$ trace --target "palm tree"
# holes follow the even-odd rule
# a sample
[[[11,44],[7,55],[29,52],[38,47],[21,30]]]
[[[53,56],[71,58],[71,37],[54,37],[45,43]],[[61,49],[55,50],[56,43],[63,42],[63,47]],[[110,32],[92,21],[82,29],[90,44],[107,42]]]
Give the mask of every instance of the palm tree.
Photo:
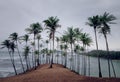
[[[89,34],[85,33],[81,33],[80,39],[83,45],[83,47],[85,50],[86,52],[86,46],[90,46],[90,45],[92,41],[91,36],[90,38]],[[86,75],[86,60],[85,62],[86,59],[84,55],[83,59],[84,63],[83,61],[84,71],[84,75]]]
[[[49,41],[47,39],[46,41],[47,47],[48,49],[48,45]]]
[[[78,44],[79,39],[80,35],[81,37],[82,29],[76,28],[74,30],[75,34],[75,38],[76,38]]]
[[[15,75],[17,75],[17,71],[15,66],[13,58],[10,52],[11,47],[12,49],[12,54],[14,51],[14,47],[16,47],[12,45],[14,44],[9,41],[11,40],[6,40],[2,42],[1,47],[2,45],[1,49],[6,48],[8,49],[8,51],[11,61],[12,64],[15,72]]]
[[[21,58],[20,52],[18,46],[18,42],[19,38],[18,37],[18,33],[15,32],[9,35],[11,36],[8,38],[12,38],[10,39],[14,41],[12,42],[16,42],[16,46],[20,60],[22,67],[24,73],[25,71],[24,66],[22,60],[22,56]]]
[[[76,64],[77,62],[77,71],[79,75],[79,70],[80,60],[79,62],[80,58],[79,56],[80,50],[80,46],[79,45],[75,45],[74,51],[77,55],[76,62],[77,60]]]
[[[35,38],[37,34],[42,32],[42,30],[43,30],[41,25],[38,23],[34,23],[30,25],[30,28],[25,29],[29,34],[33,34],[34,36],[34,53],[36,49],[35,41]],[[35,67],[36,65],[36,59],[35,61]]]
[[[98,15],[91,17],[88,18],[87,26],[88,25],[92,27],[93,27],[95,35],[96,47],[97,51],[98,49],[98,44],[97,37],[96,28],[100,26],[100,20]],[[98,63],[99,73],[99,77],[102,77],[101,69],[100,62],[100,57],[98,55]]]
[[[109,77],[111,77],[110,66],[109,53],[109,48],[107,38],[107,34],[110,34],[110,26],[107,24],[116,24],[113,22],[112,21],[116,20],[116,17],[113,15],[105,12],[101,17],[100,15],[100,19],[101,25],[99,29],[99,33],[103,34],[104,38],[105,38],[106,46],[107,53],[108,57],[108,65]],[[113,66],[112,65],[114,73],[115,77],[116,77],[115,71]],[[111,62],[112,64],[112,61]]]
[[[25,61],[26,59],[27,71],[29,68],[29,62],[31,61],[28,61],[28,57],[30,52],[30,47],[29,46],[25,46],[24,51]]]
[[[55,33],[57,28],[61,26],[57,23],[59,23],[59,19],[56,17],[52,17],[54,16],[50,17],[47,19],[42,22],[44,22],[46,27],[48,28],[45,28],[49,30],[51,35],[53,39],[53,52],[54,50],[54,39]],[[50,63],[50,68],[52,68],[53,60],[53,55],[54,51],[52,54],[51,65]]]
[[[61,42],[61,43],[65,43],[67,45],[69,37],[67,36],[69,35],[64,35],[60,38]]]
[[[40,64],[39,61],[40,55],[39,57],[40,53],[40,40],[41,38],[42,40],[41,35],[38,34],[37,36],[38,44],[38,55],[37,64],[39,65]]]
[[[49,46],[48,48],[49,41],[47,39],[45,42],[47,45],[47,52],[48,50]],[[46,53],[46,63],[48,63],[48,55]]]
[[[70,58],[73,58],[73,45],[75,41],[75,33],[73,27],[68,27],[67,31],[65,31],[65,34],[68,38],[68,42],[70,43],[71,49],[71,55],[72,57]],[[73,69],[73,62],[72,65],[71,64],[72,67],[72,71]]]
[[[12,60],[14,64],[12,65],[14,65],[15,73],[17,76],[17,71],[15,65],[14,58],[14,54],[16,46],[14,42],[10,42],[10,47],[12,55],[10,56],[12,56]]]
[[[57,53],[56,58],[57,56],[57,63],[58,65],[58,61],[59,51],[58,53],[59,43],[60,39],[57,37],[56,36],[57,46]]]
[[[63,50],[63,45],[60,45],[61,55],[61,61],[62,63],[60,64],[63,64],[62,58]]]
[[[39,51],[37,50],[34,51],[35,59],[36,61],[38,59]],[[37,67],[36,64],[35,62],[35,64],[35,71]]]
[[[29,36],[30,35],[26,34],[19,39],[25,41],[27,47],[27,44],[30,39],[29,40]]]
[[[31,53],[32,53],[32,60],[33,68],[35,65],[35,61],[34,63],[35,58],[34,57],[34,53],[33,48]],[[33,43],[35,42],[31,42],[31,46],[34,47],[35,44]]]
[[[64,49],[64,51],[65,63],[64,67],[68,66],[67,65],[67,51],[68,47],[66,43],[63,47]]]

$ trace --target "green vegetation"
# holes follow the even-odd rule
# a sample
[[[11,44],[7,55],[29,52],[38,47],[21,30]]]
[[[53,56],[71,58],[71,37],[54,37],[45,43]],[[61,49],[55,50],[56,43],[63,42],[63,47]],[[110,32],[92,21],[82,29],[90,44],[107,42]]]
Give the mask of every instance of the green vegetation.
[[[99,57],[107,59],[110,58],[108,59],[119,60],[120,58],[120,51],[109,51],[109,55],[108,56],[107,51],[103,50],[97,50],[99,51],[95,50],[93,50],[87,53],[88,56],[96,57],[100,56]]]

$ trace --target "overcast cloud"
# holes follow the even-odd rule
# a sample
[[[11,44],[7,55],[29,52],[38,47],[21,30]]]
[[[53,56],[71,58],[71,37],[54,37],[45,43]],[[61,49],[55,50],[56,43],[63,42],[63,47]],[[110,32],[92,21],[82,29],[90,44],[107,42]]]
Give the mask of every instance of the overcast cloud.
[[[111,50],[120,50],[120,43],[119,45],[120,40],[119,35],[120,37],[120,0],[0,0],[0,42],[7,38],[9,35],[10,34],[14,32],[18,32],[20,36],[26,33],[24,30],[26,29],[24,28],[28,28],[31,23],[39,22],[42,23],[42,21],[50,16],[57,16],[60,20],[60,24],[63,26],[58,30],[61,32],[64,30],[66,30],[66,28],[71,26],[76,27],[84,28],[83,32],[91,33],[90,34],[94,41],[94,35],[93,28],[90,27],[84,24],[87,22],[87,18],[94,15],[99,14],[103,14],[105,11],[114,15],[118,18],[117,19],[115,22],[118,24],[111,25],[111,35],[108,36],[109,46]],[[101,49],[105,49],[104,43],[105,45],[104,39],[102,35],[100,35],[98,36],[99,40],[99,48]],[[92,49],[95,48],[95,44],[93,43]],[[44,33],[43,35],[45,36]]]

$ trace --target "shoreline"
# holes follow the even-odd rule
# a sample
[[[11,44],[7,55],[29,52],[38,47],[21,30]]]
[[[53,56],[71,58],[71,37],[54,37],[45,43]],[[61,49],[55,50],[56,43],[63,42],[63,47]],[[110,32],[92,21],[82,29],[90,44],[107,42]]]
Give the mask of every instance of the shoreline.
[[[62,65],[57,64],[53,64],[53,68],[49,68],[49,64],[45,64],[40,66],[39,67],[38,65],[37,70],[33,70],[33,69],[30,70],[25,73],[22,73],[18,75],[14,76],[7,77],[1,78],[0,77],[0,82],[107,82],[105,81],[110,82],[120,82],[120,78],[104,78],[92,77],[79,75],[67,68],[63,68],[65,67]]]

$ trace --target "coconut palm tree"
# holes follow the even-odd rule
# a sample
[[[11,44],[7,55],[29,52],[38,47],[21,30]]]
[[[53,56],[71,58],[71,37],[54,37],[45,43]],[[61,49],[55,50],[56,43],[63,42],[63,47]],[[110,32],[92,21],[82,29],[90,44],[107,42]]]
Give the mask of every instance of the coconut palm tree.
[[[29,46],[25,46],[24,51],[25,61],[26,59],[27,70],[29,70],[29,64],[30,60],[29,62],[28,58],[30,51],[30,47]]]
[[[38,59],[39,52],[40,51],[36,50],[34,52],[35,57],[35,61]],[[35,64],[35,71],[37,67],[36,64],[36,62]]]
[[[74,31],[75,33],[75,37],[77,41],[78,44],[79,41],[79,37],[81,36],[82,30],[83,29],[75,28]]]
[[[14,65],[15,73],[17,76],[17,71],[15,65],[14,58],[14,54],[16,46],[14,42],[10,42],[10,47],[12,55],[10,56],[12,56],[12,60],[14,64],[12,65]]]
[[[35,66],[35,61],[34,63],[35,58],[34,57],[34,52],[32,47],[32,53],[31,51],[32,55],[32,62],[34,68]],[[31,46],[34,47],[35,43],[34,45],[34,42],[31,42]]]
[[[58,63],[58,58],[59,54],[58,50],[59,46],[59,41],[60,41],[59,37],[56,37],[57,47],[57,56],[56,54],[57,60],[57,65]]]
[[[66,35],[64,35],[60,38],[61,42],[62,43],[63,43],[67,45],[68,43],[68,39],[70,38]]]
[[[49,48],[48,46],[49,42],[47,39],[45,42],[47,45],[47,52]],[[46,63],[48,63],[48,55],[46,53]]]
[[[61,55],[61,64],[63,64],[62,58],[63,59],[62,57],[63,51],[63,45],[60,45]]]
[[[12,54],[13,52],[14,54],[14,47],[16,46],[12,45],[14,44],[9,41],[11,40],[4,40],[1,45],[2,46],[1,49],[6,48],[7,48],[10,58],[12,64],[15,72],[15,75],[17,75],[17,71],[15,65],[13,58],[13,57],[10,52],[11,52],[10,50],[12,49]]]
[[[96,30],[98,26],[99,28],[100,24],[100,20],[98,15],[91,17],[88,18],[87,26],[88,25],[92,27],[93,27],[95,35],[96,47],[97,51],[98,50],[98,46],[97,35]],[[101,69],[100,62],[100,57],[98,55],[98,65],[99,73],[99,77],[102,77]]]
[[[73,58],[73,45],[75,41],[75,33],[73,27],[68,27],[67,31],[65,31],[65,35],[67,36],[68,40],[69,44],[70,42],[71,50],[71,58]],[[72,67],[72,71],[73,69],[73,63],[71,63],[72,65],[71,64]]]
[[[77,71],[79,75],[79,69],[80,71],[79,66],[80,68],[79,64],[80,66],[80,61],[79,61],[80,59],[79,55],[80,51],[80,46],[77,44],[76,46],[75,44],[74,51],[77,55],[76,59],[77,63],[76,61],[77,65],[76,63],[77,67]]]
[[[9,37],[12,41],[16,43],[16,46],[20,60],[22,67],[24,73],[25,71],[22,59],[18,46],[18,39],[19,41],[18,33],[15,32],[9,35],[11,36]]]
[[[48,47],[49,41],[47,40],[45,41],[47,45],[47,49]]]
[[[105,38],[106,46],[107,53],[108,57],[108,65],[109,77],[111,77],[110,66],[109,53],[109,47],[107,38],[107,34],[110,34],[110,26],[107,24],[116,24],[113,22],[112,21],[116,20],[116,17],[113,15],[106,12],[101,16],[100,17],[101,26],[99,28],[99,33],[103,34],[104,38]],[[112,65],[114,73],[115,77],[116,77],[115,71],[113,66]],[[112,64],[112,61],[111,62]]]
[[[86,46],[90,46],[90,45],[92,41],[91,36],[90,38],[89,34],[85,33],[81,33],[80,39],[83,45],[83,47],[85,50],[86,52]],[[83,60],[84,71],[84,75],[86,75],[86,57],[84,55]]]
[[[64,49],[64,51],[65,63],[64,67],[68,66],[67,65],[67,51],[68,47],[66,43],[63,47]]]
[[[33,40],[34,38],[34,53],[36,49],[36,44],[35,46],[36,42],[35,44],[35,38],[37,34],[42,32],[42,30],[43,30],[41,25],[37,22],[38,23],[34,23],[30,25],[30,28],[25,29],[29,34],[33,34],[34,36]],[[36,59],[35,61],[35,66],[36,64]]]
[[[29,35],[27,34],[23,35],[25,36],[20,37],[20,41],[21,40],[25,41],[27,47],[27,44],[30,39],[29,40]]]
[[[39,64],[40,52],[40,40],[41,38],[42,40],[41,35],[38,34],[37,36],[38,44],[38,56],[37,63],[39,66],[40,62]]]
[[[50,17],[47,19],[42,22],[44,22],[46,27],[47,27],[46,30],[47,28],[50,32],[51,37],[52,35],[53,43],[53,52],[54,50],[54,39],[55,33],[57,28],[61,26],[57,23],[59,23],[59,19],[56,17],[52,17],[54,16]],[[50,68],[52,68],[53,60],[53,55],[54,51],[52,54],[51,65],[50,63]]]

